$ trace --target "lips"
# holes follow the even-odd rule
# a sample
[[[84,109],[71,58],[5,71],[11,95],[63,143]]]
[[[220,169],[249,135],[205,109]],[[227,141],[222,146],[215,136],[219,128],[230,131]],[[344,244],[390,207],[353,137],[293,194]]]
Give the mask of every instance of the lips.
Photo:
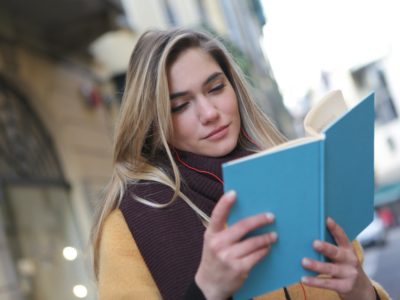
[[[206,136],[203,138],[206,139],[210,138],[225,130],[229,125],[230,124],[223,126],[219,127],[212,131]]]

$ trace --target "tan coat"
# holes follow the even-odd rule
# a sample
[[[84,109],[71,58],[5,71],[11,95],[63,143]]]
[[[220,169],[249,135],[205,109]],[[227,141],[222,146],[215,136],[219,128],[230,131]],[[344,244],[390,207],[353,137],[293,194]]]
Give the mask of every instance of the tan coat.
[[[99,300],[147,299],[145,300],[162,299],[159,291],[143,259],[120,210],[115,210],[107,219],[103,230],[100,247],[99,274]],[[305,286],[307,298],[307,300],[340,300],[340,297],[335,292]],[[292,300],[304,300],[302,288],[298,283],[287,288]],[[285,300],[283,289],[275,291],[256,298],[258,300]],[[374,285],[378,291],[382,300],[389,300],[390,298],[379,284],[373,282]],[[362,250],[358,242],[353,243],[361,262],[363,259]]]

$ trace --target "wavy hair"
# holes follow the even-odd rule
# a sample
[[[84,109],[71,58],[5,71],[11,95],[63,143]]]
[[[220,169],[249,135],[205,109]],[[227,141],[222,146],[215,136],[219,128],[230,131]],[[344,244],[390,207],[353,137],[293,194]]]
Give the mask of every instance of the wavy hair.
[[[263,149],[282,143],[285,139],[256,104],[250,95],[249,89],[242,73],[226,49],[218,40],[203,33],[187,29],[175,29],[166,31],[151,30],[144,33],[139,39],[131,56],[126,78],[126,83],[119,115],[115,128],[115,134],[113,146],[113,171],[110,181],[105,189],[105,196],[97,213],[92,230],[92,238],[95,274],[98,274],[98,259],[101,233],[105,221],[112,211],[118,207],[125,192],[128,184],[137,183],[142,180],[159,182],[172,188],[174,195],[167,203],[161,204],[137,197],[136,200],[150,206],[162,209],[175,201],[179,197],[189,205],[202,219],[206,224],[210,218],[202,211],[187,197],[180,191],[181,181],[179,171],[168,143],[172,133],[171,111],[169,95],[167,72],[169,66],[174,63],[185,50],[193,48],[201,49],[210,55],[218,64],[230,82],[236,94],[241,118],[241,131],[238,141],[243,148],[254,151],[259,151],[254,144]],[[162,166],[160,159],[160,152],[168,159],[172,172],[168,173]]]

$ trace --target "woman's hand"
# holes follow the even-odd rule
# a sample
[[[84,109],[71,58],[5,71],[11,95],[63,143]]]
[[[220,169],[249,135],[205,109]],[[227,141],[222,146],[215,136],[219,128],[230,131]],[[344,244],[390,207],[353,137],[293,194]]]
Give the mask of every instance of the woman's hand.
[[[273,222],[275,217],[270,213],[257,215],[244,219],[229,227],[226,226],[227,217],[234,202],[236,197],[235,192],[228,192],[222,196],[213,210],[210,223],[204,235],[204,242],[201,261],[195,277],[195,281],[207,299],[226,299],[232,295],[243,283],[251,269],[267,254],[272,244],[276,241],[277,237],[276,233],[269,233],[241,240],[246,234],[257,228]]]
[[[306,285],[334,290],[339,293],[340,297],[344,300],[352,299],[375,300],[375,294],[371,282],[363,270],[361,266],[351,242],[341,227],[330,218],[327,218],[327,226],[336,241],[337,246],[323,241],[314,241],[313,245],[316,250],[331,260],[329,263],[320,262],[306,258],[303,259],[302,264],[305,268],[316,272],[320,274],[329,275],[322,277],[304,277],[302,280]]]

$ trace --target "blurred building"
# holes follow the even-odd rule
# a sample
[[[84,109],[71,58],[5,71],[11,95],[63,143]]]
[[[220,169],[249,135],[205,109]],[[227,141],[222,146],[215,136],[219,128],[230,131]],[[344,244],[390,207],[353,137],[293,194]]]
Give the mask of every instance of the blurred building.
[[[377,186],[385,185],[395,182],[400,182],[400,121],[399,117],[400,109],[400,91],[396,83],[400,77],[400,73],[397,67],[399,65],[394,63],[397,54],[394,52],[383,57],[371,58],[368,62],[328,74],[325,74],[326,85],[323,92],[332,89],[338,88],[342,89],[351,107],[357,101],[371,92],[375,92],[375,164],[376,182]],[[321,92],[314,94],[314,98],[321,96]]]
[[[34,2],[0,0],[0,207],[1,211],[0,228],[0,299],[70,299],[87,294],[86,299],[96,299],[91,276],[91,272],[85,260],[93,206],[90,200],[95,198],[111,172],[111,138],[113,109],[108,103],[112,97],[109,80],[104,77],[87,50],[91,42],[100,35],[116,27],[117,16],[121,13],[121,6],[111,1],[96,0],[54,1],[43,0]]]
[[[275,80],[272,69],[266,56],[261,46],[261,38],[263,34],[262,30],[267,20],[260,0],[250,0],[246,1],[238,0],[221,0],[221,6],[227,26],[229,39],[233,41],[249,61],[251,66],[249,73],[253,88],[253,93],[264,111],[269,115],[278,127],[289,138],[293,138],[297,136],[293,126],[293,118],[289,113],[285,106],[276,81]]]
[[[184,26],[207,31],[222,38],[229,51],[233,54],[236,60],[250,80],[250,84],[253,88],[253,95],[260,106],[271,118],[282,132],[289,137],[294,137],[295,133],[292,124],[292,118],[283,104],[282,98],[276,83],[270,66],[260,46],[260,38],[262,34],[262,27],[266,21],[259,0],[236,1],[218,0],[150,0],[145,2],[136,0],[121,0],[125,10],[128,24],[133,31],[132,40],[136,40],[140,34],[149,29],[155,28],[162,29],[172,27]],[[112,72],[112,75],[122,90],[125,69],[123,67],[121,72],[115,71],[115,61],[125,60],[124,66],[128,63],[129,55],[120,55],[114,49],[129,49],[132,45],[127,38],[123,42],[120,38],[120,30],[106,34],[107,43],[104,38],[99,38],[93,45],[92,49],[98,60],[104,62],[105,69]]]
[[[376,192],[375,197],[375,207],[390,207],[395,213],[400,224],[400,91],[400,86],[397,84],[400,78],[400,44],[394,35],[387,44],[373,47],[380,43],[367,34],[365,42],[361,36],[353,36],[354,44],[362,45],[355,49],[360,53],[356,57],[351,55],[346,56],[341,53],[336,56],[330,56],[337,63],[342,58],[342,62],[336,66],[332,65],[328,68],[321,71],[319,82],[310,82],[309,89],[304,96],[299,97],[297,108],[292,110],[295,120],[295,126],[300,134],[304,134],[303,120],[310,107],[322,98],[329,90],[338,89],[342,90],[348,105],[352,106],[371,92],[375,92],[375,136],[374,161]],[[392,27],[387,27],[385,31],[379,31],[382,36],[391,36]],[[339,45],[338,49],[351,49],[353,45]],[[371,45],[372,51],[362,51]]]
[[[111,149],[113,125],[124,83],[124,76],[131,50],[140,34],[146,29],[185,26],[204,29],[224,37],[249,77],[253,78],[254,92],[261,106],[287,135],[292,135],[291,120],[283,104],[268,64],[259,48],[258,39],[263,18],[256,1],[170,0],[56,0],[43,0],[33,3],[20,0],[0,0],[0,299],[96,299],[96,292],[88,257],[88,238],[94,209],[100,198],[100,193],[111,175]]]

